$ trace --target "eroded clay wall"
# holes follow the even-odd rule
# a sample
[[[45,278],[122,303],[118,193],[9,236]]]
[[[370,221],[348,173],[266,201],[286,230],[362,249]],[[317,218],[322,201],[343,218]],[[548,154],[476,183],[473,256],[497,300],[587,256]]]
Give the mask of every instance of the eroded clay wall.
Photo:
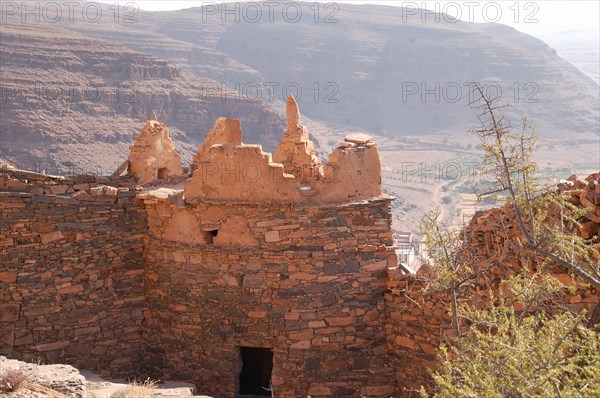
[[[159,201],[147,202],[150,231],[146,252],[146,289],[148,308],[143,334],[143,363],[151,373],[165,379],[189,380],[202,388],[203,393],[219,398],[236,396],[241,365],[239,346],[274,348],[272,383],[275,397],[335,396],[340,397],[384,397],[394,392],[395,372],[387,359],[384,294],[388,286],[387,267],[395,262],[390,225],[390,198],[383,199],[334,207],[315,208],[284,205],[173,205]],[[212,240],[206,233],[219,230]],[[185,230],[186,234],[172,234],[177,229]]]
[[[140,341],[144,307],[143,252],[143,240],[147,230],[146,215],[144,208],[134,205],[136,192],[126,188],[103,187],[94,182],[61,186],[52,184],[52,191],[61,191],[62,195],[35,194],[26,192],[0,192],[0,216],[1,220],[0,243],[0,354],[28,361],[40,360],[45,363],[66,363],[105,374],[122,377],[134,375],[140,360]],[[2,181],[6,190],[45,190],[39,186],[33,188],[16,180]]]

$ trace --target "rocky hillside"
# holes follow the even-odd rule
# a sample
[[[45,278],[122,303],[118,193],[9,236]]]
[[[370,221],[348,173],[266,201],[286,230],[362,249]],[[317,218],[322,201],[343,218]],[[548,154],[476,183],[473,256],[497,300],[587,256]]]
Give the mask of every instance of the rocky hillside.
[[[261,99],[269,100],[269,83],[277,84],[274,90],[275,97],[283,98],[283,86],[289,83],[297,85],[303,94],[299,101],[305,114],[312,118],[393,136],[401,136],[439,132],[463,132],[474,120],[475,111],[468,106],[471,81],[488,86],[490,96],[498,93],[512,107],[508,114],[515,122],[524,115],[535,122],[542,136],[598,135],[598,84],[561,58],[542,41],[502,25],[460,22],[444,17],[408,13],[401,8],[369,5],[321,4],[318,13],[313,3],[303,3],[300,19],[296,6],[287,8],[258,3],[259,7],[236,3],[226,14],[224,6],[212,4],[204,7],[170,12],[136,12],[136,23],[69,23],[68,28],[91,35],[120,42],[130,48],[150,53],[175,63],[199,76],[210,78],[244,90],[251,97],[259,86]]]
[[[86,36],[60,27],[21,23],[3,25],[0,52],[0,87],[1,91],[0,158],[24,169],[43,170],[47,172],[109,174],[127,157],[129,147],[152,110],[157,110],[158,118],[168,125],[184,160],[189,160],[206,133],[220,116],[236,117],[244,121],[244,134],[247,140],[261,143],[272,151],[283,131],[284,125],[282,117],[259,101],[245,99],[228,90],[217,91],[208,88],[213,82],[197,78],[170,62],[127,48],[120,44]]]
[[[159,120],[167,124],[185,162],[219,115],[242,119],[245,141],[261,143],[271,152],[285,127],[277,109],[281,109],[285,85],[295,94],[302,89],[302,96],[296,95],[312,133],[319,137],[321,147],[352,129],[394,139],[435,132],[453,145],[465,141],[464,131],[474,123],[477,111],[469,107],[469,82],[476,81],[487,87],[489,95],[500,94],[511,107],[503,112],[516,124],[522,115],[534,122],[540,135],[560,145],[560,154],[566,154],[564,145],[584,144],[593,157],[597,154],[599,115],[598,85],[560,57],[543,42],[502,25],[455,22],[429,14],[424,24],[420,14],[409,15],[399,7],[337,4],[321,4],[317,15],[314,3],[304,3],[298,21],[295,6],[283,13],[283,5],[270,10],[266,3],[257,3],[262,13],[259,18],[243,2],[228,6],[235,11],[225,14],[223,6],[215,4],[173,12],[152,12],[122,7],[117,11],[112,4],[92,3],[102,9],[102,17],[93,24],[78,11],[71,22],[65,9],[61,20],[27,17],[23,23],[21,12],[2,8],[2,39],[0,43],[0,87],[1,91],[0,162],[9,162],[20,168],[66,173],[73,170],[107,175],[127,156],[127,149],[152,109],[157,109]],[[397,159],[408,158],[405,149]]]

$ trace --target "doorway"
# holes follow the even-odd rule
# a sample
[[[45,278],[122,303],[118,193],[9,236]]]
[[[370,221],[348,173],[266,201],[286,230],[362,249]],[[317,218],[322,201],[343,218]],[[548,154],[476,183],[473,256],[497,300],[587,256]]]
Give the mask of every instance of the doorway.
[[[238,398],[267,397],[272,397],[271,384],[271,377],[273,365],[273,350],[270,348],[240,347],[240,351],[242,362],[242,370],[240,374],[239,381],[240,388]]]
[[[168,169],[166,168],[159,168],[157,171],[157,178],[160,179],[164,179],[168,178]]]

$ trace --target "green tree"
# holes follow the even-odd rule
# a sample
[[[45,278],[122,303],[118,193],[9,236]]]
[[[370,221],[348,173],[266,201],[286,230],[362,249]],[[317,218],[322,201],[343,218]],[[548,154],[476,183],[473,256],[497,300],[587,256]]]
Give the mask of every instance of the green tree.
[[[484,311],[471,311],[470,318],[472,324],[467,333],[441,348],[441,362],[433,377],[436,389],[434,396],[441,398],[474,397],[600,397],[600,362],[598,333],[584,326],[585,320],[582,316],[565,312],[554,316],[539,312],[524,317],[516,313],[512,307],[497,304]],[[423,390],[422,395],[428,396]]]
[[[514,209],[520,231],[525,239],[521,242],[530,249],[576,274],[596,288],[600,290],[600,265],[596,259],[597,248],[580,239],[573,233],[573,229],[578,226],[577,219],[584,214],[570,204],[568,195],[546,194],[550,186],[542,183],[536,173],[539,168],[531,158],[536,139],[533,131],[525,119],[523,120],[520,131],[516,133],[500,111],[502,107],[496,105],[496,100],[487,98],[480,87],[475,84],[475,92],[479,95],[481,112],[479,116],[480,126],[472,130],[480,140],[484,149],[484,161],[480,173],[487,176],[489,181],[495,182],[495,189],[477,194],[480,198],[499,193],[507,193],[506,204]],[[561,214],[560,226],[548,219],[548,212]]]
[[[600,253],[598,242],[581,239],[576,233],[581,212],[570,203],[568,196],[552,191],[536,176],[537,166],[531,157],[536,137],[525,120],[516,134],[493,99],[487,98],[479,87],[475,86],[480,112],[480,126],[473,130],[480,140],[484,151],[484,164],[480,172],[494,187],[478,194],[480,199],[499,194],[505,194],[504,210],[516,218],[517,232],[512,225],[505,224],[494,232],[518,259],[521,267],[514,276],[508,277],[489,293],[489,299],[483,305],[475,300],[478,281],[505,259],[497,257],[484,266],[486,259],[477,258],[475,244],[466,235],[466,231],[442,225],[437,221],[439,213],[429,213],[424,218],[422,228],[427,257],[433,266],[424,291],[445,291],[450,293],[449,311],[452,315],[455,336],[444,343],[440,349],[440,365],[432,375],[434,383],[433,397],[600,397],[600,342],[597,326],[589,323],[585,313],[576,313],[561,305],[566,287],[545,272],[547,266],[559,267],[596,289],[600,287],[598,258]],[[509,294],[514,300],[507,302],[505,294]],[[421,394],[425,398],[429,393],[422,389]]]

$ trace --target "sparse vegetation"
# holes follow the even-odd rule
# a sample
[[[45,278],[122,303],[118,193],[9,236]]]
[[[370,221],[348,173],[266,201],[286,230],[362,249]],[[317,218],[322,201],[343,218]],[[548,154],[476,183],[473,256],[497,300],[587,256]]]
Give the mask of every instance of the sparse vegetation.
[[[9,369],[4,371],[0,371],[0,393],[4,393],[13,392],[19,390],[24,384],[26,380],[26,375],[19,370]]]
[[[442,361],[433,376],[437,389],[435,396],[441,398],[474,397],[600,397],[600,362],[598,333],[584,326],[585,317],[566,313],[550,316],[542,311],[528,316],[517,314],[513,308],[500,305],[495,305],[484,311],[474,311],[471,319],[474,323],[462,337],[441,348]],[[422,396],[428,395],[423,391]]]
[[[148,378],[144,381],[139,381],[135,379],[129,383],[129,385],[111,395],[111,398],[150,398],[153,394],[159,381],[152,380]]]
[[[593,239],[585,241],[577,233],[581,211],[570,203],[568,194],[556,194],[539,179],[538,168],[531,158],[535,137],[528,133],[530,127],[524,121],[521,132],[514,133],[497,106],[477,87],[484,109],[480,115],[481,127],[474,131],[481,140],[485,154],[485,161],[481,171],[494,186],[476,194],[480,200],[499,194],[505,194],[502,200],[505,210],[513,214],[516,226],[496,223],[494,232],[508,247],[496,243],[496,259],[476,257],[476,248],[463,232],[438,223],[439,212],[427,214],[422,225],[430,260],[435,266],[426,290],[450,292],[449,310],[452,316],[455,337],[447,340],[440,348],[440,363],[433,375],[433,391],[420,390],[423,398],[432,393],[434,397],[600,397],[600,337],[597,324],[588,321],[586,312],[575,312],[564,305],[564,295],[569,288],[577,290],[574,285],[564,286],[546,272],[549,266],[579,278],[579,285],[598,288],[600,272],[597,259],[599,247]],[[501,252],[515,256],[513,277],[507,274],[496,291],[490,291],[484,302],[473,305],[481,296],[476,287],[492,268],[511,259]],[[485,267],[478,267],[479,259],[488,262]],[[519,302],[507,301],[504,293]]]

